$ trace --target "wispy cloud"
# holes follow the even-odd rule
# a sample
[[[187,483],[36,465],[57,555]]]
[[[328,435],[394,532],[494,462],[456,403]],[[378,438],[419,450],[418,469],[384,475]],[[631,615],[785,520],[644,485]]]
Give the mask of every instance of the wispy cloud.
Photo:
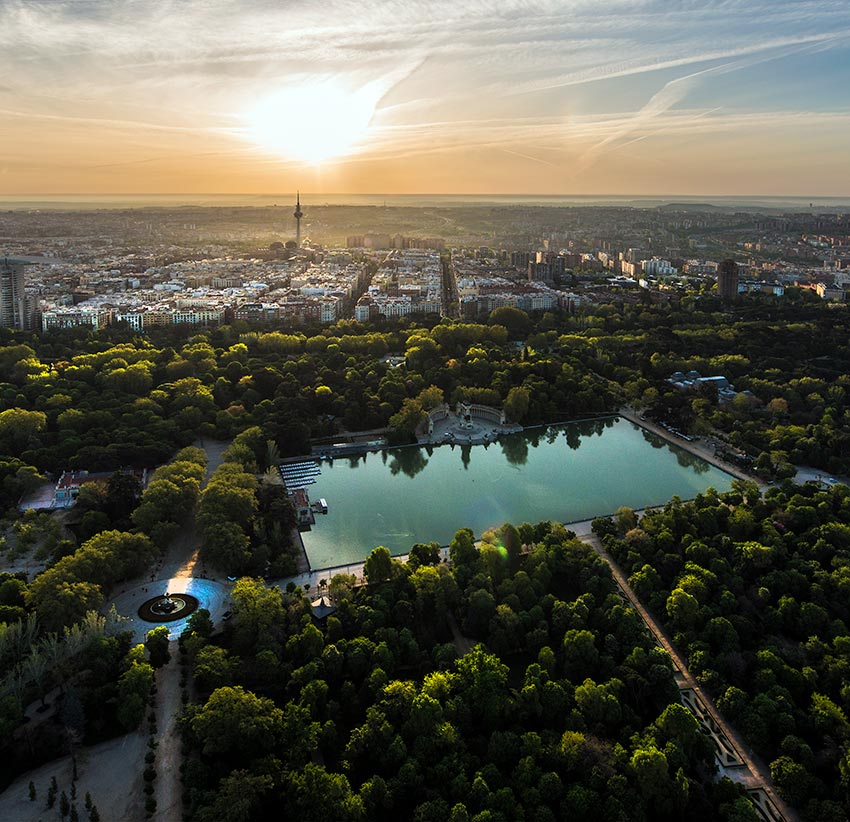
[[[829,50],[833,68],[850,66],[850,5],[844,0],[715,0],[674,5],[664,0],[467,0],[31,0],[0,0],[0,28],[5,44],[0,53],[0,106],[11,125],[3,151],[23,164],[38,160],[25,128],[39,132],[38,151],[50,140],[43,126],[52,123],[58,152],[69,154],[60,135],[89,129],[92,151],[110,154],[103,164],[154,164],[185,149],[186,140],[209,141],[216,152],[229,143],[239,162],[268,157],[260,152],[247,153],[240,115],[255,102],[284,88],[332,79],[353,91],[366,87],[379,89],[377,109],[366,139],[346,165],[492,150],[540,172],[566,162],[590,181],[611,154],[629,147],[648,159],[658,138],[689,135],[697,152],[707,133],[743,134],[767,119],[794,130],[800,116],[808,116],[810,101],[801,93],[784,98],[747,85],[760,63],[774,61],[777,83],[809,71],[813,90],[829,81],[827,61],[800,66],[800,55]],[[844,117],[850,109],[850,89],[834,86],[827,112],[812,112],[812,117]],[[730,89],[722,79],[734,71],[737,85]],[[752,101],[769,97],[755,117]]]

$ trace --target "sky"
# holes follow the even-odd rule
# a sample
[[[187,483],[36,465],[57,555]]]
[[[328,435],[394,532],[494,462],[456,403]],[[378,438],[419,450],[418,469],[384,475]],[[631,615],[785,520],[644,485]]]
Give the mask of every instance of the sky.
[[[847,196],[850,192],[850,3],[846,0],[444,0],[98,0],[0,0],[0,195],[206,193],[400,193],[590,195],[674,195]]]

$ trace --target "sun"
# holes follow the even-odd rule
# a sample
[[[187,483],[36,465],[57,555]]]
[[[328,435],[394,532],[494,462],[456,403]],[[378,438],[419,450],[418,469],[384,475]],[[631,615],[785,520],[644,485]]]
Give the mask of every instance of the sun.
[[[354,91],[345,90],[331,80],[317,83],[283,89],[265,98],[245,115],[246,136],[262,148],[283,158],[316,164],[351,153],[367,131],[378,101],[378,96],[372,87],[366,86]]]

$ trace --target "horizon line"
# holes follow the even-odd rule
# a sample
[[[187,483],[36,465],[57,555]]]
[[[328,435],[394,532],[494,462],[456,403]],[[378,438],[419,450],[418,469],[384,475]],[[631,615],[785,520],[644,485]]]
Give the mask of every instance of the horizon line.
[[[439,196],[454,197],[529,197],[552,198],[626,197],[637,199],[702,197],[715,199],[726,198],[751,198],[774,199],[788,198],[801,199],[839,199],[850,198],[850,190],[845,194],[786,193],[778,194],[751,193],[745,194],[713,194],[694,192],[682,194],[664,193],[618,193],[608,192],[589,194],[565,193],[553,194],[549,193],[517,192],[431,192],[427,191],[407,192],[307,192],[307,196],[325,197],[336,196],[354,197],[359,196],[390,197],[435,197]],[[202,197],[206,196],[215,197],[269,197],[289,195],[289,191],[271,192],[153,192],[77,192],[10,193],[0,193],[0,201],[6,197],[18,198],[71,197]]]

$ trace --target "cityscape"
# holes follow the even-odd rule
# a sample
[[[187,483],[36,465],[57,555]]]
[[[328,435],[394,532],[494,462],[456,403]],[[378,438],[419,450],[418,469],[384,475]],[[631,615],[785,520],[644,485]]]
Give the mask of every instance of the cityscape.
[[[300,199],[291,214],[280,215],[281,208],[248,209],[231,223],[227,209],[147,209],[143,216],[134,211],[8,212],[0,218],[4,243],[2,320],[5,327],[29,331],[125,324],[136,332],[167,325],[207,326],[242,321],[253,323],[330,324],[346,318],[361,322],[412,315],[428,315],[475,320],[502,306],[535,311],[604,304],[614,298],[628,302],[671,300],[679,293],[716,287],[724,300],[756,292],[782,297],[786,288],[805,289],[830,302],[843,302],[850,279],[850,227],[846,213],[757,213],[671,205],[657,209],[613,208],[524,209],[460,207],[444,211],[448,237],[384,231],[384,225],[414,226],[418,211],[429,229],[434,219],[427,209],[384,208],[358,218],[360,227],[372,216],[373,230],[344,235],[345,208],[322,205],[303,213]],[[301,220],[307,233],[301,242]]]
[[[48,4],[9,0],[0,4],[5,43],[0,63],[0,817],[17,822],[249,822],[305,816],[350,822],[715,822],[839,822],[850,819],[850,92],[850,6],[819,2],[578,2],[282,4],[258,0],[57,0]]]

